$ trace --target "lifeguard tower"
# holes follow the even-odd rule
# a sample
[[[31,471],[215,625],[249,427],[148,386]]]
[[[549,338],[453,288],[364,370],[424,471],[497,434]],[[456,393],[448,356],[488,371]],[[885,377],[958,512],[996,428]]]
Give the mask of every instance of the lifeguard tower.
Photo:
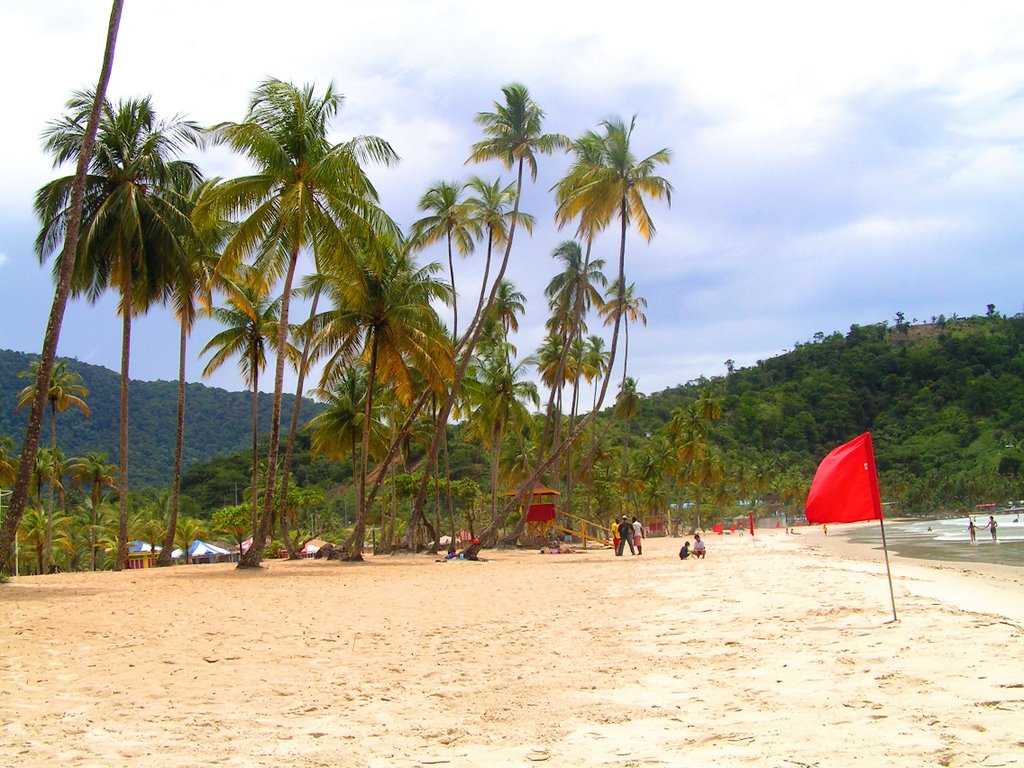
[[[532,490],[532,500],[529,491],[525,491],[524,499],[524,505],[528,499],[530,504],[527,514],[525,535],[531,539],[547,540],[551,534],[555,524],[557,499],[560,495],[559,491],[545,486],[539,483],[534,483]],[[504,496],[516,496],[524,491],[524,487],[505,492]]]

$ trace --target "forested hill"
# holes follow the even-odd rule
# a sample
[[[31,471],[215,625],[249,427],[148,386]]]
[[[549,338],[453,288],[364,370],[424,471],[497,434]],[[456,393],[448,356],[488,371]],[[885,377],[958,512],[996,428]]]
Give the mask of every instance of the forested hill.
[[[848,333],[819,334],[787,353],[714,379],[701,379],[648,397],[634,423],[636,433],[654,433],[667,422],[673,409],[696,398],[710,384],[723,395],[723,415],[711,437],[734,462],[769,461],[777,466],[797,468],[805,477],[831,448],[865,431],[872,431],[879,471],[890,494],[916,507],[933,503],[967,503],[981,495],[1024,492],[1016,480],[1024,460],[1024,316],[1003,317],[993,312],[984,317],[957,318],[919,325],[905,323],[852,326]]]
[[[129,393],[129,415],[130,475],[133,487],[168,486],[172,479],[177,411],[177,381],[131,381]],[[191,382],[186,389],[186,418],[183,463],[185,469],[220,455],[248,449],[251,444],[251,393],[227,391]],[[85,399],[93,414],[89,419],[73,407],[57,417],[58,445],[67,457],[76,457],[90,451],[106,451],[112,463],[118,461],[119,375],[109,369],[66,358],[67,367],[80,375],[89,395]],[[16,452],[20,449],[26,427],[28,407],[16,412],[17,392],[32,383],[32,379],[18,377],[37,356],[0,349],[0,435],[8,435],[14,440]],[[260,393],[258,403],[261,435],[269,430],[272,407],[272,395]],[[305,399],[301,415],[305,422],[321,408],[313,401]],[[285,395],[282,408],[283,420],[287,426],[294,402],[294,395]],[[42,445],[49,445],[49,421],[47,417],[42,438]]]

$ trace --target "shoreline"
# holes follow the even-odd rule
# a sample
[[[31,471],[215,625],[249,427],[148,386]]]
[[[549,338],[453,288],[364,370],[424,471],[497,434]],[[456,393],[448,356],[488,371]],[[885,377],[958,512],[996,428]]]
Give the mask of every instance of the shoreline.
[[[230,564],[18,578],[1,587],[0,715],[7,738],[0,745],[0,765],[116,766],[133,764],[251,766],[513,766],[546,761],[568,766],[703,765],[959,765],[974,754],[1005,765],[1020,760],[1019,718],[1024,709],[1024,627],[1013,606],[989,606],[971,595],[1020,594],[1021,569],[980,569],[892,561],[899,622],[892,623],[884,563],[872,548],[804,528],[798,537],[775,531],[709,537],[707,559],[679,561],[680,538],[646,539],[643,556],[614,557],[607,549],[550,556],[533,551],[485,551],[486,562],[437,563],[433,556],[370,557],[365,564],[271,561],[262,570],[239,572]]]

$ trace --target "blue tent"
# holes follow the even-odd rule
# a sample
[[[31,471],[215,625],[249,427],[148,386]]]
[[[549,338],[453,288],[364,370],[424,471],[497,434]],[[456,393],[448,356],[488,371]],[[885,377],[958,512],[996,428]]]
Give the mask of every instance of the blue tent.
[[[188,552],[190,558],[214,556],[227,555],[231,554],[227,549],[195,539],[189,547]]]

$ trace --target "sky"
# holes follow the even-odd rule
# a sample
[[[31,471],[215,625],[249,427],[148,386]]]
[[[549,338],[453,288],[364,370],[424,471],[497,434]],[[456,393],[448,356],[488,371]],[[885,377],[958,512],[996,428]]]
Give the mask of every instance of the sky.
[[[472,143],[482,138],[472,118],[501,98],[501,86],[522,81],[545,112],[545,130],[576,137],[610,117],[637,118],[632,147],[640,158],[667,147],[673,160],[659,172],[674,186],[671,205],[655,201],[649,207],[658,233],[649,243],[632,235],[627,244],[627,279],[648,302],[648,325],[631,328],[629,370],[644,393],[724,373],[726,359],[742,368],[853,324],[959,315],[983,314],[990,303],[1005,315],[1024,311],[1024,258],[1024,5],[1012,2],[690,2],[520,1],[507,19],[498,5],[460,0],[380,0],[376,3],[179,1],[170,4],[126,0],[108,95],[113,100],[150,94],[161,117],[180,115],[204,125],[243,119],[252,90],[268,76],[323,89],[331,81],[346,100],[331,130],[337,142],[365,133],[387,139],[403,160],[394,169],[368,168],[385,208],[404,229],[416,220],[419,196],[436,180],[513,178],[499,164],[463,165]],[[15,0],[0,7],[0,66],[7,74],[0,148],[0,348],[38,353],[52,300],[50,265],[41,266],[32,246],[39,227],[31,208],[36,189],[74,168],[53,169],[39,135],[74,90],[95,86],[111,5],[95,0]],[[508,276],[529,299],[517,345],[523,356],[539,345],[547,313],[542,290],[557,268],[550,252],[574,232],[554,227],[552,188],[570,161],[561,155],[541,158],[538,179],[524,191],[523,208],[538,219],[532,238],[517,239]],[[58,354],[119,370],[120,324],[113,296],[92,305],[80,300],[68,304]],[[157,307],[133,325],[132,379],[176,379],[178,330],[168,310]],[[195,328],[187,378],[234,391],[245,387],[230,363],[206,380],[199,351],[218,328],[208,319]],[[482,272],[482,252],[457,263],[461,324],[470,313]],[[208,176],[239,176],[250,169],[224,148],[193,155]],[[617,237],[611,232],[596,242],[594,255],[616,263]],[[444,262],[440,246],[423,257]]]

